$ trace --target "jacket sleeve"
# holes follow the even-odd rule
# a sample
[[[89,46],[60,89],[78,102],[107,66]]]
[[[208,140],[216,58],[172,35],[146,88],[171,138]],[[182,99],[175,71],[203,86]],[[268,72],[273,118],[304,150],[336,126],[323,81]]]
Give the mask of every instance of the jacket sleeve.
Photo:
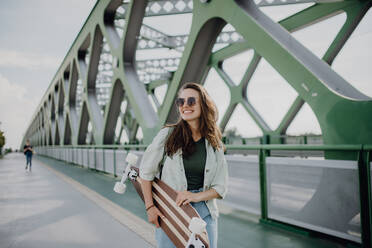
[[[220,149],[216,151],[217,162],[217,166],[216,173],[213,179],[211,184],[211,188],[215,189],[217,193],[218,193],[220,197],[218,198],[222,199],[226,196],[228,188],[228,168],[223,149]]]
[[[159,163],[162,159],[164,151],[164,147],[166,139],[167,135],[168,137],[169,128],[164,128],[159,131],[159,132],[154,138],[152,142],[147,148],[145,151],[140,164],[140,177],[146,180],[151,181],[155,178],[155,176],[159,171]]]

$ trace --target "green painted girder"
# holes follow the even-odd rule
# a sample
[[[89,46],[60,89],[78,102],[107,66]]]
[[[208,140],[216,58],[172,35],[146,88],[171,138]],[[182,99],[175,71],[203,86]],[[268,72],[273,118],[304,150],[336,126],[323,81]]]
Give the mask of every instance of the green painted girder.
[[[301,97],[297,96],[295,100],[290,107],[287,112],[278,126],[276,130],[277,131],[276,134],[285,134],[287,129],[305,102],[304,101]]]
[[[256,111],[251,104],[247,99],[245,95],[247,85],[250,79],[253,74],[254,70],[259,62],[260,56],[255,53],[249,66],[248,69],[244,75],[241,84],[235,85],[229,77],[221,68],[221,66],[214,66],[214,68],[220,76],[226,83],[229,88],[231,96],[230,97],[230,104],[223,117],[220,125],[222,130],[224,130],[236,106],[241,102],[242,105],[252,118],[255,122],[261,129],[266,131],[271,130],[267,124],[264,120]]]
[[[34,124],[25,137],[33,136],[39,140],[45,134],[46,143],[58,145],[55,139],[59,137],[59,145],[70,144],[84,144],[86,136],[88,123],[91,122],[95,144],[108,144],[114,141],[114,129],[119,113],[120,104],[124,98],[129,102],[137,123],[143,131],[145,143],[149,142],[160,127],[167,121],[173,120],[177,117],[173,101],[180,86],[187,81],[203,82],[210,68],[213,66],[229,87],[231,95],[231,102],[222,122],[222,128],[226,125],[236,105],[241,103],[266,136],[284,134],[286,129],[298,112],[304,102],[308,103],[318,118],[323,134],[325,143],[366,143],[371,132],[363,124],[370,119],[361,117],[355,119],[368,134],[363,140],[352,134],[356,131],[345,132],[353,123],[346,123],[336,128],[339,117],[338,112],[333,106],[346,106],[351,109],[349,114],[356,115],[352,109],[359,109],[364,113],[368,113],[370,101],[355,90],[343,79],[309,52],[279,26],[293,32],[344,10],[347,14],[347,20],[323,58],[327,63],[331,63],[370,6],[371,1],[347,1],[324,3],[318,3],[276,24],[262,14],[253,3],[245,1],[225,1],[215,0],[204,4],[199,1],[194,1],[193,23],[186,47],[177,70],[174,74],[162,106],[153,98],[155,104],[159,107],[157,113],[153,109],[147,96],[154,97],[153,90],[160,85],[155,82],[146,87],[138,79],[135,69],[135,49],[143,18],[146,1],[137,1],[129,3],[125,13],[126,23],[122,39],[118,36],[114,22],[116,9],[122,5],[121,1],[98,1],[63,62],[38,108],[50,115],[44,115],[45,123],[43,128],[36,128],[41,125]],[[271,130],[250,103],[246,95],[247,86],[262,55],[287,81],[299,94],[276,130]],[[104,53],[110,53],[114,58],[110,97],[102,116],[97,100],[96,83],[97,68],[104,38],[110,49]],[[254,49],[254,57],[239,85],[228,84],[230,80],[220,66],[222,61],[247,49]],[[226,22],[231,23],[247,42],[233,44],[212,54],[211,49]],[[76,113],[76,88],[78,78],[82,81],[84,87],[80,112]],[[297,49],[287,46],[285,39],[293,41]],[[270,1],[272,5],[278,4],[282,1]],[[60,91],[54,91],[55,85],[59,85]],[[36,115],[32,120],[37,122],[40,118]],[[336,115],[331,121],[327,118]],[[287,63],[278,63],[284,59]],[[313,62],[316,67],[310,67]],[[329,108],[322,108],[325,104]],[[254,37],[250,36],[253,31]]]
[[[346,5],[346,7],[342,6],[348,17],[345,23],[335,38],[325,54],[322,59],[326,62],[331,65],[334,59],[340,51],[345,43],[357,26],[362,18],[366,12],[361,11],[361,6],[350,5]],[[314,21],[314,17],[319,17],[319,14],[323,15],[328,16],[332,14],[332,12],[338,11],[340,6],[334,6],[337,8],[327,8],[323,5],[316,5],[296,15],[281,22],[283,26],[291,27],[293,29],[297,29],[299,24],[301,24],[301,20],[306,22],[310,22]],[[276,130],[276,134],[285,134],[287,128],[301,108],[305,102],[299,97],[297,97]],[[302,23],[301,26],[306,25]],[[304,14],[306,18],[303,17]],[[315,15],[316,12],[318,15]]]
[[[214,1],[206,5],[201,5],[203,16],[200,12],[194,14],[198,20],[198,32],[201,33],[204,27],[213,19],[220,18],[234,26],[237,31],[243,36],[249,46],[253,48],[255,52],[267,60],[286,81],[296,90],[299,95],[279,127],[284,130],[304,101],[312,108],[319,122],[323,135],[324,144],[362,144],[369,143],[372,137],[372,129],[368,127],[372,117],[372,100],[358,91],[331,69],[329,65],[310,52],[296,40],[279,24],[275,23],[261,12],[252,1],[234,1],[235,5],[230,5],[229,11],[221,11],[229,9],[224,1]],[[319,213],[327,214],[333,220],[335,211],[323,201],[336,190],[347,192],[341,181],[331,188],[327,188],[328,183],[327,176],[323,176],[318,185],[321,190],[317,190],[311,199],[301,211],[305,215],[313,212],[311,210],[318,209]],[[343,28],[336,38],[337,39],[328,50],[325,57],[329,63],[338,52],[353,28],[347,21]],[[370,8],[370,3],[365,3],[353,1],[332,5],[338,7],[337,11],[354,8],[356,15],[348,15],[354,22]],[[267,196],[265,180],[265,166],[261,164],[261,202],[262,218],[267,219]],[[326,152],[326,158],[349,159],[357,159],[357,152]],[[348,216],[354,216],[360,212],[357,202],[352,202],[348,211]],[[230,90],[232,96],[230,106],[241,100],[242,92],[238,93]],[[333,173],[327,169],[323,169],[323,175],[331,173],[333,178],[343,178],[342,172]],[[370,243],[369,234],[362,234],[363,243],[368,246]],[[228,78],[220,73],[227,86],[231,85]],[[369,232],[368,223],[361,228]],[[351,192],[351,195],[357,195],[359,192]],[[240,85],[235,89],[243,90]],[[367,211],[363,210],[362,218]],[[309,19],[303,21],[309,24]],[[350,221],[347,216],[344,221]],[[274,136],[274,131],[269,135]]]
[[[154,81],[153,81],[146,85],[146,89],[148,93],[153,92],[156,88],[161,86],[164,85],[168,85],[169,83],[169,81],[167,80],[156,80]]]
[[[323,59],[329,63],[331,63],[361,19],[370,6],[369,4],[356,2],[357,1],[349,2],[326,4],[317,4],[281,21],[280,24],[291,32],[305,26],[309,23],[313,23],[333,15],[341,10],[347,12],[348,18],[341,30],[336,37]],[[253,115],[251,115],[263,132],[275,135],[284,133],[286,129],[305,101],[303,99],[300,95],[296,99],[279,126],[277,130],[268,132],[269,129],[263,128]],[[249,41],[245,44],[235,44],[221,50],[212,55],[210,62],[212,64],[218,64],[220,61],[250,48]],[[230,105],[227,112],[231,111],[237,102],[241,101],[241,95],[231,92],[232,96]],[[222,75],[222,79],[225,81],[227,86],[231,85],[226,79],[226,75]],[[238,86],[235,87],[243,90],[242,94],[246,92],[245,88]],[[358,95],[363,99],[367,100],[369,99],[357,93],[355,94]],[[238,26],[234,26],[238,32],[240,31]],[[304,90],[300,87],[297,87],[300,92]],[[287,74],[291,74],[291,72],[287,70]],[[242,27],[249,31],[249,28]],[[305,91],[309,87],[305,86]],[[351,87],[351,91],[356,92]],[[342,101],[347,101],[349,100],[342,99]],[[352,143],[357,141],[348,141]],[[256,46],[254,51],[257,51]]]

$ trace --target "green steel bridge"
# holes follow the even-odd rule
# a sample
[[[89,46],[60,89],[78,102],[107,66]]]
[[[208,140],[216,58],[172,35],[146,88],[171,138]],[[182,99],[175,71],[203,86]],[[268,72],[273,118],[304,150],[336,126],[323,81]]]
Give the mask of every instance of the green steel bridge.
[[[372,6],[372,1],[344,0],[263,0],[259,1],[237,0],[100,0],[96,4],[65,57],[39,104],[23,138],[22,145],[28,138],[40,154],[119,176],[120,166],[128,150],[142,151],[164,124],[177,121],[177,110],[173,103],[179,88],[189,81],[205,84],[213,71],[220,83],[209,82],[209,92],[220,91],[217,103],[226,102],[219,121],[221,130],[225,131],[235,111],[240,108],[260,130],[262,136],[254,139],[239,139],[237,143],[226,141],[233,195],[226,201],[236,208],[257,214],[261,222],[294,231],[320,234],[354,246],[371,247],[371,196],[372,102],[371,98],[338,73],[332,65]],[[253,102],[249,87],[262,62],[269,64],[285,83],[285,87],[294,97],[276,125],[271,124],[267,117],[276,113],[262,113]],[[324,54],[315,54],[294,37],[295,32],[309,28],[340,15],[345,19]],[[310,108],[320,128],[321,136],[304,136],[301,142],[291,139],[287,131],[301,110],[306,107]],[[266,12],[268,7],[294,6],[296,10],[277,21]],[[234,65],[242,71],[240,78],[233,76],[226,65],[237,56],[243,63]],[[275,97],[267,103],[275,107]],[[244,195],[245,189],[253,190],[251,194]],[[267,87],[264,94],[269,94],[272,89]],[[247,125],[243,120],[238,125]],[[281,95],[281,91],[270,94]],[[253,194],[257,199],[250,201]]]

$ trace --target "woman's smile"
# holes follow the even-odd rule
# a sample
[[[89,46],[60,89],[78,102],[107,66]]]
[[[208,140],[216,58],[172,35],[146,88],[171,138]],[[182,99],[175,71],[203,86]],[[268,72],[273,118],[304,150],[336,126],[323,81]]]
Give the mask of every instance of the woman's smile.
[[[195,112],[192,110],[184,110],[183,113],[185,114],[189,114]]]

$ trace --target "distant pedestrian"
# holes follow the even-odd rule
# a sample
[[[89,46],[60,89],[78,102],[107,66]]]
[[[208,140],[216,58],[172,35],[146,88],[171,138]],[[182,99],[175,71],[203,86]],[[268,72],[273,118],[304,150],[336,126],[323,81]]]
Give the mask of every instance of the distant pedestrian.
[[[28,141],[27,139],[26,144],[24,147],[24,153],[26,157],[26,165],[25,169],[26,171],[29,167],[29,171],[31,171],[32,161],[33,150],[29,140]]]

